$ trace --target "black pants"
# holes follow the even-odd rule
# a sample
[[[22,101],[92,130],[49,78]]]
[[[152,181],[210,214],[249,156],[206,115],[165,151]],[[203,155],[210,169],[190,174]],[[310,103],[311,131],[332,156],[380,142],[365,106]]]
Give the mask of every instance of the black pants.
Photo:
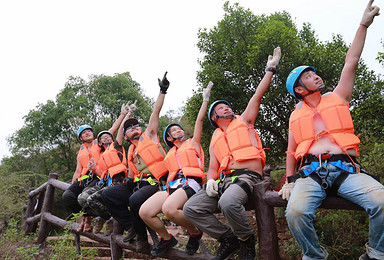
[[[133,226],[137,234],[146,237],[147,235],[146,225],[140,217],[139,212],[141,205],[151,196],[158,191],[158,185],[145,185],[141,187],[141,188],[134,192],[124,184],[119,184],[107,188],[103,191],[102,196],[104,203],[107,207],[113,218],[117,221],[123,226],[124,230],[128,230],[129,228]]]
[[[130,205],[132,216],[132,220],[135,230],[138,236],[139,235],[145,237],[147,237],[147,233],[146,226],[142,219],[140,218],[139,213],[140,208],[143,203],[154,194],[159,190],[159,188],[157,184],[155,185],[147,185],[141,188],[134,192],[130,199]]]
[[[116,221],[123,226],[124,230],[128,230],[132,226],[131,215],[130,211],[128,208],[129,204],[129,200],[134,190],[128,188],[125,184],[120,183],[115,185],[105,188],[102,193],[102,197],[103,201],[109,212]]]
[[[79,194],[81,194],[84,189],[84,188],[94,186],[98,182],[98,178],[94,178],[91,182],[83,181],[80,182],[76,180],[73,184],[71,184],[69,188],[63,193],[62,197],[62,201],[65,207],[72,213],[78,213],[80,212],[82,208],[78,202],[77,198],[78,198]]]

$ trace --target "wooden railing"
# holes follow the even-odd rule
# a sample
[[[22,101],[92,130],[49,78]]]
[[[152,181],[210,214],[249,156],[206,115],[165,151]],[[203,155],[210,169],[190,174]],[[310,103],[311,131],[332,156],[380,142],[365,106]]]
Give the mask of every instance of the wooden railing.
[[[39,244],[44,245],[50,230],[49,225],[51,224],[61,228],[66,228],[74,234],[77,249],[79,253],[81,252],[80,243],[80,235],[86,236],[98,242],[110,244],[112,259],[120,259],[122,255],[123,249],[136,251],[135,243],[125,243],[123,240],[123,229],[115,220],[113,234],[110,236],[88,232],[77,232],[78,223],[70,223],[56,216],[52,215],[55,187],[65,191],[70,185],[64,182],[58,181],[58,174],[51,173],[47,182],[42,185],[38,188],[30,191],[29,195],[24,224],[25,235],[36,231],[38,222],[40,222],[37,240]],[[267,260],[280,260],[276,223],[275,222],[274,207],[286,207],[287,202],[280,197],[276,191],[272,191],[270,182],[268,177],[270,169],[265,170],[267,178],[263,181],[255,184],[253,198],[246,206],[246,210],[253,210],[256,217],[259,246],[259,255],[258,259]],[[200,246],[202,253],[197,253],[193,255],[187,255],[183,250],[175,248],[170,249],[163,258],[173,259],[210,260],[212,257],[201,239]],[[338,197],[328,197],[324,201],[320,208],[334,209],[363,210],[363,209],[349,201]],[[155,244],[159,242],[156,233],[150,229],[151,237]]]
[[[111,252],[111,258],[116,260],[121,259],[123,250],[124,249],[136,251],[135,243],[127,243],[123,242],[123,228],[114,220],[114,230],[112,236],[107,236],[100,234],[95,234],[91,232],[77,232],[78,223],[71,223],[52,214],[55,188],[58,188],[65,191],[70,185],[70,184],[58,181],[58,174],[54,173],[51,173],[47,182],[43,184],[39,187],[29,192],[27,207],[25,212],[24,221],[24,227],[25,235],[36,232],[38,223],[40,221],[37,239],[37,243],[44,246],[49,233],[51,224],[58,227],[67,229],[74,234],[76,246],[79,253],[81,252],[80,241],[80,234],[98,242],[110,244]],[[203,242],[201,240],[200,247],[203,253],[198,253],[191,256],[186,254],[183,250],[175,248],[170,249],[162,258],[175,259],[185,259],[198,260],[211,259],[212,257]],[[153,230],[148,230],[154,243],[158,243],[158,238],[156,234]]]

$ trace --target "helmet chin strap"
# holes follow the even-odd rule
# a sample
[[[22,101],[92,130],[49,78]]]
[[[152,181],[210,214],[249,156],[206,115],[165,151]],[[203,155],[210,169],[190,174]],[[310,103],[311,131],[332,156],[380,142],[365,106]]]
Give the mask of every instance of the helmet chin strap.
[[[179,142],[183,142],[185,138],[185,137],[184,135],[180,135],[176,138],[172,137],[168,132],[168,135],[173,139],[172,143],[175,144]]]
[[[326,89],[330,90],[333,88],[329,87],[328,87],[324,84],[320,85],[316,90],[309,90],[299,78],[299,84],[306,90],[307,90],[308,93],[304,95],[301,95],[303,98],[314,93],[319,91],[320,92]]]
[[[103,142],[102,145],[108,145],[108,148],[111,143],[111,142],[108,141],[109,142]]]
[[[90,140],[86,141],[82,141],[85,143],[92,143],[93,141],[94,140]]]
[[[231,119],[232,118],[233,119],[235,117],[234,114],[227,115],[223,116],[218,116],[215,112],[215,121],[219,119]]]
[[[137,135],[133,136],[135,137],[128,138],[128,140],[132,140],[139,139],[140,135],[139,134]]]

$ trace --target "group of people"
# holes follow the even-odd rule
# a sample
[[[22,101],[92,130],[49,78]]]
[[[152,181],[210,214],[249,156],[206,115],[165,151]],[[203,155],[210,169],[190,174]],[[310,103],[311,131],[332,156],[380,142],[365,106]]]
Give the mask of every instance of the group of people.
[[[138,120],[131,116],[137,108],[135,103],[122,105],[120,116],[109,130],[100,132],[95,140],[91,126],[85,125],[79,127],[78,136],[82,143],[78,155],[77,167],[71,185],[63,195],[63,200],[72,212],[85,211],[79,231],[90,232],[92,217],[100,216],[105,221],[113,217],[127,232],[125,241],[131,241],[136,238],[136,248],[138,252],[150,252],[147,234],[147,226],[159,233],[160,241],[151,251],[152,256],[162,256],[179,242],[169,233],[158,213],[163,213],[167,218],[188,231],[189,239],[185,250],[187,254],[193,254],[199,249],[199,241],[204,233],[218,240],[220,244],[214,259],[226,259],[239,249],[239,259],[256,259],[254,231],[248,220],[244,205],[249,201],[256,183],[262,181],[266,157],[261,141],[254,125],[261,103],[275,73],[281,57],[281,50],[278,46],[268,58],[265,74],[242,114],[235,115],[228,100],[217,100],[208,107],[212,81],[203,91],[203,100],[195,123],[193,137],[186,139],[183,127],[177,123],[169,124],[163,131],[163,142],[170,148],[167,154],[159,141],[157,133],[159,126],[159,116],[169,85],[166,73],[159,82],[160,90],[146,129],[142,129]],[[337,195],[353,202],[364,208],[369,215],[370,225],[366,251],[359,259],[384,259],[384,186],[366,173],[357,160],[359,139],[355,134],[349,107],[354,85],[356,70],[364,45],[367,31],[375,16],[379,15],[379,8],[370,0],[366,8],[352,44],[348,51],[338,85],[334,90],[322,95],[325,85],[313,66],[300,66],[292,70],[286,81],[287,91],[299,101],[290,118],[286,165],[286,182],[278,193],[288,201],[286,215],[290,231],[302,249],[303,259],[327,259],[328,255],[325,248],[321,246],[313,224],[316,211],[327,195]],[[209,123],[215,128],[209,148],[209,162],[208,171],[204,173],[204,152],[200,143],[203,131],[203,120],[208,111]],[[221,212],[227,221],[227,225],[216,218],[215,212]],[[124,150],[123,139],[130,143],[127,155]],[[113,134],[118,131],[115,140]]]

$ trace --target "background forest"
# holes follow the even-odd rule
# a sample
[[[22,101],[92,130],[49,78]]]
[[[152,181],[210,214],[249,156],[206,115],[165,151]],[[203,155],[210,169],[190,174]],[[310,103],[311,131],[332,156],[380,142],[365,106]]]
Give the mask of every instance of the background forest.
[[[204,28],[199,31],[197,47],[203,56],[199,61],[201,68],[196,75],[200,86],[188,100],[182,109],[167,112],[160,120],[159,137],[168,123],[176,121],[183,125],[189,137],[193,132],[193,125],[202,101],[201,91],[210,81],[214,82],[210,100],[224,99],[230,102],[235,113],[242,113],[264,74],[267,58],[277,46],[281,46],[282,56],[278,70],[265,96],[255,124],[267,153],[267,163],[275,169],[284,168],[287,143],[289,116],[296,102],[286,91],[285,80],[292,69],[300,65],[313,65],[327,86],[333,87],[337,85],[348,47],[341,35],[334,35],[332,41],[320,42],[310,24],[304,24],[300,31],[289,14],[285,12],[257,16],[237,4],[232,5],[224,4],[225,15],[214,28],[208,29]],[[38,186],[46,181],[49,173],[54,172],[58,173],[61,181],[69,182],[76,167],[76,155],[80,145],[75,132],[80,124],[88,124],[94,127],[95,133],[108,129],[119,115],[121,105],[129,101],[138,100],[135,115],[141,122],[148,122],[154,101],[144,95],[139,83],[132,78],[129,72],[112,75],[91,75],[88,80],[72,76],[55,98],[33,108],[24,118],[24,126],[7,139],[13,156],[2,159],[0,169],[0,233],[4,233],[11,223],[21,222],[29,188]],[[381,76],[374,73],[361,59],[357,70],[355,90],[350,105],[356,133],[361,135],[360,155],[359,160],[368,172],[384,180],[384,141],[384,83]],[[329,211],[319,210],[316,224],[321,240],[331,255],[331,259],[351,259],[359,256],[367,239],[368,229],[368,219],[365,213],[349,211]],[[206,118],[204,122],[203,147],[208,161],[208,146],[213,129]],[[293,256],[299,253],[291,240],[291,244],[284,245],[286,252]],[[284,170],[274,170],[271,175],[276,182],[281,178]],[[69,214],[58,205],[55,210],[58,215],[64,218]],[[384,65],[384,53],[378,51],[378,61]],[[157,79],[153,79],[153,91],[158,91]],[[171,80],[169,91],[174,91]],[[173,102],[166,97],[165,102]]]

